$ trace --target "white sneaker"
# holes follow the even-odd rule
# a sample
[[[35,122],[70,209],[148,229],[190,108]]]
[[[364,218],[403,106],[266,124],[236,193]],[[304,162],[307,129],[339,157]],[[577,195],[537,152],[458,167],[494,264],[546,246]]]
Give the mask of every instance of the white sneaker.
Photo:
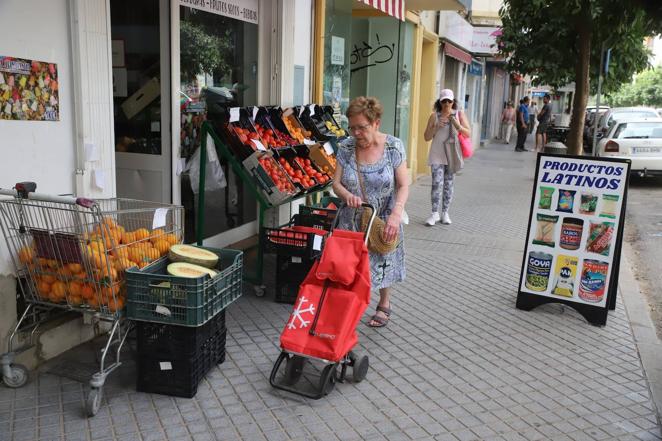
[[[440,220],[440,216],[438,212],[435,212],[430,215],[430,217],[425,221],[426,225],[430,226],[434,226],[436,222],[437,222]]]
[[[441,218],[442,223],[448,225],[452,223],[450,218],[447,212],[443,212]]]

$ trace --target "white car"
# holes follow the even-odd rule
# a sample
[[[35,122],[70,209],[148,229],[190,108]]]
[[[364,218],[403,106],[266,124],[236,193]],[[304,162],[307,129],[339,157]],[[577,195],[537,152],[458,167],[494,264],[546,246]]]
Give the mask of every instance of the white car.
[[[632,164],[631,169],[632,173],[642,176],[662,176],[662,118],[646,118],[626,121],[617,121],[605,137],[601,139],[596,148],[598,156],[630,159]]]

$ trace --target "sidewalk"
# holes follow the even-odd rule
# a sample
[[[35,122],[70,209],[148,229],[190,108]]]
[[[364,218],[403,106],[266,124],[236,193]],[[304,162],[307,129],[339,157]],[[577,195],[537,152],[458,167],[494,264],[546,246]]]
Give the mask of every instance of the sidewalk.
[[[660,426],[621,299],[604,328],[593,327],[571,309],[551,304],[526,313],[514,307],[530,202],[535,153],[514,153],[511,146],[494,144],[478,151],[457,179],[455,197],[450,214],[454,224],[427,227],[422,224],[429,214],[430,178],[421,178],[413,188],[407,207],[411,221],[406,230],[408,280],[395,289],[392,306],[394,313],[388,327],[376,330],[360,324],[360,350],[370,355],[370,369],[365,382],[341,384],[327,397],[316,402],[276,391],[269,386],[268,375],[278,355],[278,338],[292,308],[248,293],[228,309],[227,360],[206,377],[193,400],[135,393],[133,362],[129,362],[107,380],[105,402],[96,418],[86,419],[82,414],[86,385],[44,373],[34,376],[25,388],[14,390],[0,386],[0,440],[288,440],[566,440],[661,440]],[[375,298],[367,314],[374,313]]]

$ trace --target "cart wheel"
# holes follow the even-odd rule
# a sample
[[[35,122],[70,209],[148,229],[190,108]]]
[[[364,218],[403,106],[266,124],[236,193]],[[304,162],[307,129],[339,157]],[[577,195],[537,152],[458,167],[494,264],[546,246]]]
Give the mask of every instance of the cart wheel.
[[[354,363],[352,369],[352,375],[354,383],[358,383],[365,379],[367,372],[369,368],[369,359],[367,355],[364,355],[357,358]]]
[[[294,355],[287,359],[287,363],[285,369],[285,383],[288,385],[293,385],[297,383],[301,378],[305,361],[304,357]]]
[[[263,285],[256,285],[255,287],[254,285],[255,295],[258,297],[262,297],[265,295],[265,291],[266,287]]]
[[[19,388],[25,385],[29,378],[29,371],[24,365],[20,364],[13,364],[10,366],[11,372],[11,377],[3,376],[3,380],[6,386],[12,388]]]
[[[335,388],[336,380],[336,372],[337,364],[329,364],[323,368],[320,378],[320,389],[323,395],[329,394]]]
[[[95,388],[91,388],[86,400],[86,411],[88,416],[95,416],[98,412],[100,408],[101,403],[103,394],[103,388]]]

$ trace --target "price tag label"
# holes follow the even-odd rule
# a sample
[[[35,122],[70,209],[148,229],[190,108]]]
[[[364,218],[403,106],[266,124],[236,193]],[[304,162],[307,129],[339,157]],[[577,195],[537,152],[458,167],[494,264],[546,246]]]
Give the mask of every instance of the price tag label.
[[[322,244],[322,236],[318,235],[315,235],[314,238],[313,245],[313,249],[316,250],[321,250]]]
[[[325,142],[323,146],[323,147],[325,151],[328,155],[333,155],[334,153],[334,151],[332,145],[331,146],[330,142]]]
[[[293,256],[291,259],[292,263],[300,263],[302,262],[302,258],[301,257]]]
[[[240,108],[238,107],[234,107],[230,109],[230,122],[236,122],[240,120]]]
[[[308,106],[309,110],[311,116],[315,115],[315,106],[317,105],[313,104],[311,104]]]
[[[307,145],[313,145],[317,143],[313,141],[306,138],[304,138],[304,144]]]
[[[172,370],[172,366],[171,362],[159,362],[160,370],[164,371],[165,370]]]
[[[256,139],[251,139],[252,143],[255,145],[258,150],[263,151],[267,151],[266,147],[258,140]]]
[[[157,208],[154,213],[152,230],[153,229],[155,229],[160,228],[166,226],[166,222],[167,214],[169,210],[169,208]]]
[[[254,121],[258,112],[258,107],[254,106],[253,107],[252,116]]]

